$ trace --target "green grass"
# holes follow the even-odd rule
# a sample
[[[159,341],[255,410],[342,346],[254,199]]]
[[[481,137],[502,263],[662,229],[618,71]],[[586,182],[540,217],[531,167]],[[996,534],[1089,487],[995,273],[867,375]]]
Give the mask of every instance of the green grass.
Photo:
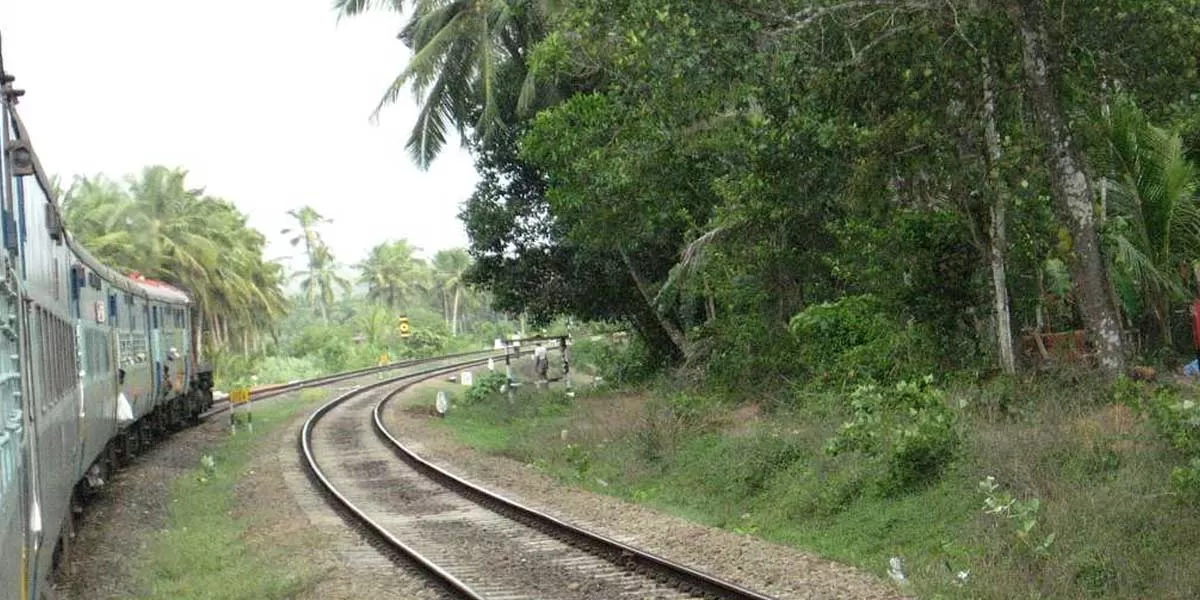
[[[202,465],[173,482],[166,529],[154,533],[138,559],[137,576],[144,599],[261,599],[288,598],[310,585],[319,574],[296,567],[305,564],[290,557],[291,547],[253,543],[247,534],[255,524],[254,517],[235,516],[235,487],[256,451],[275,451],[274,444],[263,444],[269,434],[298,411],[324,397],[324,392],[308,389],[298,396],[282,399],[268,407],[254,409],[254,434],[240,430],[209,452],[215,464],[210,470]]]
[[[442,423],[470,447],[529,463],[565,483],[639,502],[694,521],[810,550],[884,576],[891,556],[903,558],[913,593],[926,598],[1200,598],[1200,583],[1191,558],[1200,552],[1200,510],[1171,493],[1169,472],[1177,460],[1140,420],[1112,429],[1108,392],[1088,382],[1032,381],[952,391],[966,438],[957,458],[938,481],[901,494],[882,486],[884,466],[855,453],[828,457],[821,449],[845,418],[836,395],[805,396],[789,409],[749,425],[731,419],[736,406],[667,388],[658,390],[642,409],[634,409],[617,395],[587,398],[574,405],[555,395],[540,397],[525,390],[514,404],[501,398],[456,408]],[[1017,535],[1017,522],[985,513],[979,482],[990,475],[1020,501],[1041,501],[1029,539],[1039,541],[1052,533],[1057,537],[1045,555],[1035,554]],[[968,584],[958,587],[954,573],[970,570]]]

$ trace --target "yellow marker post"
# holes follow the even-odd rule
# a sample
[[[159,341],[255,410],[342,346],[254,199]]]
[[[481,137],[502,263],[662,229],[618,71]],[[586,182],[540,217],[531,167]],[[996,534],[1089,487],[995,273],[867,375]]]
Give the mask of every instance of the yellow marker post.
[[[390,357],[388,353],[384,351],[379,357],[377,361],[377,367],[381,368],[387,366],[390,362]],[[377,379],[383,379],[383,371],[381,370],[377,372]]]
[[[231,391],[229,398],[231,406],[230,411],[232,433],[236,434],[237,416],[237,408],[240,406],[245,406],[247,421],[248,431],[253,433],[252,412],[250,409],[250,389],[246,387],[239,387]]]
[[[403,316],[398,318],[397,326],[400,337],[405,338],[410,337],[411,333],[411,329],[409,323],[409,319]]]

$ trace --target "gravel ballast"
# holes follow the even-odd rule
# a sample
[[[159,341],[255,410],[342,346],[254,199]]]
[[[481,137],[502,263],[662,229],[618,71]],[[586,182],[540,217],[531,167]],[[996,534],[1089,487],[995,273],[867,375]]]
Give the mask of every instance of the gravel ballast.
[[[475,451],[458,442],[445,427],[431,426],[432,412],[415,408],[414,404],[427,403],[432,384],[421,384],[393,400],[384,418],[391,431],[420,456],[465,478],[526,505],[620,541],[780,599],[897,599],[906,597],[871,574],[798,550],[736,533],[708,527],[615,498],[564,485],[518,461]]]

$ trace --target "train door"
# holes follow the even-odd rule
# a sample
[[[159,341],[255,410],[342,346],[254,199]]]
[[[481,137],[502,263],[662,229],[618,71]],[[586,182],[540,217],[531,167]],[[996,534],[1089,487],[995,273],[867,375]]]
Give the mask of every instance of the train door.
[[[27,515],[25,542],[21,555],[21,578],[24,597],[29,598],[36,597],[38,584],[40,580],[39,563],[44,537],[39,470],[38,432],[35,423],[37,419],[38,394],[37,383],[41,374],[34,371],[34,361],[30,359],[41,348],[36,343],[41,333],[39,320],[34,318],[37,308],[31,301],[24,301],[24,310],[20,311],[21,316],[20,339],[19,344],[21,357],[26,357],[19,364],[21,383],[22,410],[24,418],[24,454],[25,492],[23,516]]]
[[[163,379],[161,338],[160,307],[155,305],[150,308],[149,332],[150,330],[150,350],[152,359],[154,388],[154,397],[157,401],[164,395],[165,383]]]
[[[7,597],[28,585],[25,573],[29,558],[27,520],[30,509],[28,494],[30,487],[27,475],[31,472],[28,433],[32,428],[27,425],[28,415],[23,403],[21,363],[18,358],[21,349],[20,322],[0,326],[0,556],[21,558],[0,561],[0,596]],[[0,286],[0,314],[11,314],[19,309],[19,297],[11,271]]]

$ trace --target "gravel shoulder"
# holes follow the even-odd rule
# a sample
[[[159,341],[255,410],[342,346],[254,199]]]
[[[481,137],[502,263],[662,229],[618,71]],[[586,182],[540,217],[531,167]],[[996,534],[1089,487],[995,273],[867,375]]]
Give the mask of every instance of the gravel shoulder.
[[[865,572],[802,551],[727,531],[710,528],[615,498],[564,485],[518,461],[477,452],[461,444],[447,428],[436,425],[430,405],[435,386],[444,384],[429,382],[413,387],[392,402],[384,417],[388,427],[417,453],[434,463],[512,499],[607,536],[781,599],[896,599],[905,597],[888,584]]]

